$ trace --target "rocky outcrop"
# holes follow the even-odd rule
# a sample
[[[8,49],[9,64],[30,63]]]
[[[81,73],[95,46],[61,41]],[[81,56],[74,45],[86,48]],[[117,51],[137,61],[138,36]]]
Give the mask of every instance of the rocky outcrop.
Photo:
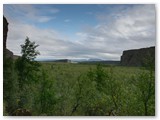
[[[13,56],[13,52],[7,49],[6,48],[5,53],[7,58],[13,58],[14,54]]]
[[[13,59],[16,60],[21,56],[15,55],[13,55]]]
[[[7,20],[3,15],[3,51],[7,50],[6,49],[6,44],[7,38],[8,28],[8,24]]]
[[[5,57],[10,58],[14,58],[13,52],[7,49],[6,45],[7,41],[8,28],[8,24],[9,24],[6,18],[3,16],[3,55],[5,55]],[[18,56],[14,57],[17,58],[17,57]]]
[[[29,110],[20,108],[16,110],[12,113],[12,116],[32,116],[31,112]]]
[[[67,59],[59,59],[61,60],[57,60],[53,62],[58,62],[67,63],[71,63],[71,60]]]
[[[121,65],[126,66],[141,66],[145,63],[146,59],[148,59],[152,58],[153,62],[156,62],[154,61],[155,59],[155,47],[148,47],[150,48],[146,48],[136,49],[123,51],[123,55],[121,57]]]

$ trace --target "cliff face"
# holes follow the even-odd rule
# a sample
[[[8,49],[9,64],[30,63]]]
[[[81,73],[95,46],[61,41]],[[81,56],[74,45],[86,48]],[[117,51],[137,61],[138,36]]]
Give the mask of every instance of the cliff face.
[[[7,49],[6,48],[6,43],[8,30],[8,24],[7,20],[3,15],[3,50]]]
[[[7,56],[6,57],[10,58],[8,57],[13,58],[13,52],[12,52],[6,48],[7,38],[8,28],[8,24],[7,20],[3,15],[3,54]]]
[[[151,59],[148,57],[150,57],[155,60],[155,47],[152,47],[148,48],[144,48],[131,50],[123,51],[123,55],[121,57],[121,65],[126,66],[142,66],[145,62],[146,59]],[[153,62],[155,62],[154,60]]]

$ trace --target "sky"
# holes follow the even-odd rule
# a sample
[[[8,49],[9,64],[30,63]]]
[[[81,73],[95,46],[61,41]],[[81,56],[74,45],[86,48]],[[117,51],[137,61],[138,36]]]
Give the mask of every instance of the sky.
[[[153,46],[155,46],[156,42],[156,12],[154,4],[3,4],[3,14],[7,19],[9,23],[9,28],[7,42],[7,48],[12,51],[16,55],[21,55],[21,49],[20,45],[25,43],[24,42],[27,36],[31,41],[35,41],[39,46],[37,49],[41,54],[36,58],[40,60],[45,59],[92,59],[115,60],[119,60],[124,50],[135,49]]]

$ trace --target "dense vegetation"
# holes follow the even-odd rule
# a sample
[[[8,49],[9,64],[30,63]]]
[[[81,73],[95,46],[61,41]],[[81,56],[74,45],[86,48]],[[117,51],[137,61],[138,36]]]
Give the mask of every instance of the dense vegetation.
[[[133,67],[113,66],[100,64],[90,65],[85,64],[59,63],[53,63],[35,62],[34,59],[39,53],[35,50],[37,46],[34,42],[30,42],[28,38],[27,38],[24,45],[22,45],[22,57],[15,61],[8,59],[4,57],[5,62],[4,63],[4,115],[12,115],[16,110],[20,108],[26,109],[31,112],[32,115],[75,115],[99,115],[103,116],[107,115],[128,116],[132,116],[155,115],[155,73],[153,65],[146,62],[145,67]],[[29,52],[25,51],[30,45]]]

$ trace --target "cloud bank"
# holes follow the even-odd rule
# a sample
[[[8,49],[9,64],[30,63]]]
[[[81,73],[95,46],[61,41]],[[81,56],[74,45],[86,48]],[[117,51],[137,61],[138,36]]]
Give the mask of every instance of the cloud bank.
[[[38,8],[32,7],[32,5],[26,6],[12,6],[10,9],[14,10],[16,14],[19,14],[19,17],[17,19],[12,16],[8,9],[4,10],[6,15],[9,22],[9,27],[8,40],[7,47],[16,54],[19,55],[20,53],[20,45],[23,44],[27,35],[31,41],[34,41],[40,45],[38,49],[42,55],[38,57],[42,59],[51,58],[66,58],[70,59],[77,58],[99,58],[109,60],[119,60],[123,50],[134,49],[138,48],[154,46],[156,41],[156,20],[155,5],[136,5],[132,7],[124,8],[122,7],[118,8],[118,7],[113,8],[112,7],[113,11],[109,13],[104,11],[100,13],[96,13],[96,17],[98,24],[94,26],[87,26],[74,34],[77,40],[72,40],[67,38],[64,34],[60,32],[55,29],[46,29],[38,27],[33,24],[29,24],[28,22],[23,22],[23,17],[20,17],[20,14],[23,14],[25,19],[30,18],[30,20],[36,21],[41,23],[48,22],[52,19],[56,18],[54,15],[59,13],[62,11],[55,8],[49,9],[45,9],[44,12],[48,11],[54,16],[48,16],[43,13],[39,13]],[[65,19],[64,22],[73,22],[69,19]],[[19,11],[21,9],[24,11]]]

